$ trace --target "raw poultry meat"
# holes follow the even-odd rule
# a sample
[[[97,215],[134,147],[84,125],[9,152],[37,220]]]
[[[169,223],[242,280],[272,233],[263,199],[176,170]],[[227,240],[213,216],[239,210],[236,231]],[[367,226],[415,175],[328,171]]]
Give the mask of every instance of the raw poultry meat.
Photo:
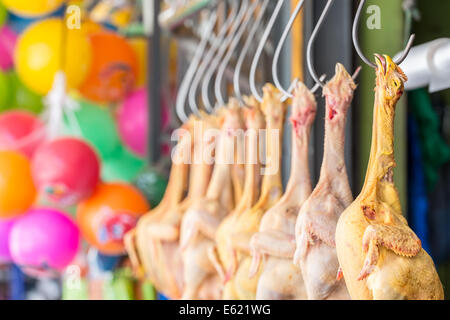
[[[394,139],[394,117],[396,103],[403,94],[404,84],[407,78],[399,67],[387,56],[376,55],[376,83],[371,152],[364,185],[360,194],[341,216],[337,225],[336,236],[337,253],[344,277],[350,294],[353,299],[443,299],[443,289],[431,257],[422,249],[420,240],[409,227],[402,213],[397,190],[393,181],[393,170],[395,166],[393,139]]]
[[[285,111],[285,105],[281,101],[282,95],[272,84],[266,84],[263,89],[264,94],[261,108],[265,116],[266,124],[266,164],[264,169],[261,194],[259,200],[251,209],[247,210],[237,217],[237,220],[231,229],[232,233],[228,235],[231,243],[229,245],[232,259],[231,270],[227,272],[229,277],[224,289],[224,299],[237,299],[252,300],[256,298],[256,287],[259,274],[249,279],[249,271],[251,263],[250,248],[250,240],[254,233],[258,232],[261,219],[264,213],[280,200],[282,194],[281,171],[280,163],[281,155],[282,134]]]
[[[142,261],[145,270],[158,291],[173,299],[178,299],[181,297],[183,285],[183,270],[179,245],[179,230],[182,217],[186,209],[197,199],[204,197],[207,187],[209,183],[213,165],[209,161],[205,161],[205,150],[209,150],[213,152],[215,143],[213,135],[208,140],[206,135],[209,129],[217,129],[219,120],[217,116],[203,114],[199,120],[193,122],[193,151],[191,159],[188,194],[184,200],[173,208],[163,211],[160,217],[156,218],[144,225],[139,225],[137,231],[137,245]]]
[[[220,134],[216,139],[216,148],[215,165],[205,198],[196,199],[185,213],[182,220],[180,232],[180,243],[184,272],[183,299],[197,299],[201,298],[212,299],[220,299],[222,291],[223,282],[217,274],[215,265],[219,264],[215,251],[215,244],[214,240],[216,231],[223,218],[232,211],[234,203],[232,189],[231,169],[237,161],[236,141],[239,136],[243,137],[244,132],[242,115],[237,100],[231,99],[229,105],[219,111],[223,117],[223,122]],[[204,290],[205,298],[199,295],[201,286],[205,284],[210,281],[209,287],[212,291],[208,293]]]
[[[220,265],[216,265],[217,273],[221,276],[223,281],[229,280],[233,257],[230,253],[231,244],[230,235],[233,231],[234,226],[240,215],[245,211],[250,209],[255,203],[259,196],[261,175],[260,172],[259,145],[263,137],[260,133],[260,130],[265,128],[265,123],[264,116],[260,108],[260,105],[254,97],[244,97],[245,107],[243,111],[246,129],[245,140],[245,175],[243,193],[234,210],[223,219],[216,232],[216,251],[219,258]]]
[[[251,239],[252,265],[250,272],[252,277],[257,271],[263,255],[264,257],[264,266],[258,281],[256,299],[291,299],[306,299],[306,294],[300,269],[292,263],[295,247],[295,237],[294,232],[297,215],[299,210],[312,191],[308,161],[308,148],[310,137],[310,130],[314,121],[316,112],[316,101],[314,96],[303,83],[298,83],[293,96],[290,121],[292,125],[292,148],[290,177],[283,197],[270,209],[263,216],[259,230]]]
[[[176,207],[182,200],[187,189],[189,166],[188,162],[182,161],[185,156],[191,153],[193,143],[193,139],[191,139],[194,117],[191,117],[181,128],[186,134],[180,137],[176,147],[179,152],[174,154],[174,160],[172,164],[168,184],[164,196],[159,205],[141,217],[136,227],[131,230],[125,235],[124,240],[125,246],[131,262],[134,271],[138,278],[145,278],[145,271],[142,265],[142,259],[137,251],[136,236],[138,227],[147,225],[151,221],[159,219],[163,213]]]
[[[352,78],[347,72],[342,64],[336,64],[336,75],[323,88],[326,104],[324,152],[319,181],[310,196],[303,205],[299,212],[295,228],[295,232],[297,245],[294,259],[294,263],[301,268],[307,295],[309,300],[336,299],[350,299],[343,279],[337,279],[339,267],[335,245],[335,232],[338,219],[341,214],[352,202],[352,195],[347,175],[344,156],[345,128],[347,112],[350,106],[356,86]]]

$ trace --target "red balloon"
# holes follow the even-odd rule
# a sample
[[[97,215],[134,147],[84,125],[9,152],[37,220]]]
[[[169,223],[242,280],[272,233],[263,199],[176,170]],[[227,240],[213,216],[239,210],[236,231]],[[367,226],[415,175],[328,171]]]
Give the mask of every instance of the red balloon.
[[[37,117],[30,113],[23,111],[8,111],[0,114],[0,150],[11,150],[18,151],[31,158],[39,145],[42,143],[45,137],[44,125]]]
[[[32,162],[32,173],[34,181],[39,191],[45,195],[52,202],[67,206],[73,205],[90,196],[99,181],[100,169],[100,164],[97,156],[94,150],[86,143],[79,139],[66,137],[53,140],[44,144],[39,147],[34,156]]]

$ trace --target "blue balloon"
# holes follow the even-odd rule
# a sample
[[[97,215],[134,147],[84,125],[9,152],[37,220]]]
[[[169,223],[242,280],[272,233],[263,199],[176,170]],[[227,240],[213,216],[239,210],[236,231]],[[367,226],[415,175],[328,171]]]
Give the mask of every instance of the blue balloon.
[[[53,12],[43,16],[32,18],[23,17],[16,15],[13,13],[9,13],[8,25],[10,26],[12,30],[16,32],[18,34],[22,33],[27,27],[33,23],[42,19],[48,18],[51,17],[61,17],[61,19],[64,15],[65,10],[65,6],[61,6],[61,7]]]

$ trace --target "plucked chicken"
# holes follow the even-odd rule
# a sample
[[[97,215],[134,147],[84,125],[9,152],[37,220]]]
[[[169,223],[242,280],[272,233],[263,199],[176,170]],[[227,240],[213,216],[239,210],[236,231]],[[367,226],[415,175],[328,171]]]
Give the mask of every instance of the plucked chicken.
[[[387,56],[376,55],[376,83],[371,152],[364,185],[360,194],[341,216],[338,223],[336,233],[336,243],[339,262],[350,294],[353,299],[443,299],[443,288],[431,257],[422,249],[420,240],[409,227],[402,213],[397,190],[393,181],[393,170],[395,166],[393,141],[394,137],[394,117],[396,103],[403,94],[404,84],[407,78],[400,68]]]
[[[266,146],[265,150],[266,154],[265,160],[266,164],[264,168],[261,194],[257,203],[250,209],[239,215],[228,236],[230,241],[229,246],[230,253],[232,260],[231,269],[228,273],[229,278],[225,286],[223,295],[224,299],[237,299],[252,300],[256,298],[256,288],[261,267],[253,278],[249,278],[250,265],[252,260],[250,254],[250,241],[253,234],[259,230],[260,222],[265,212],[278,202],[282,194],[281,171],[280,163],[281,157],[282,132],[285,113],[285,105],[281,101],[282,95],[273,85],[267,84],[263,89],[264,94],[261,108],[265,116],[266,124]]]
[[[352,195],[347,175],[344,156],[345,128],[347,112],[350,106],[356,86],[352,78],[341,64],[337,64],[335,76],[323,87],[326,105],[324,152],[319,181],[310,196],[303,205],[299,212],[295,228],[296,241],[297,245],[294,259],[294,263],[301,268],[307,295],[309,300],[338,299],[350,299],[344,281],[337,276],[339,268],[335,244],[335,236],[336,226],[339,216],[352,203]]]
[[[295,251],[295,236],[294,232],[297,215],[299,210],[312,191],[308,161],[308,148],[310,137],[310,131],[316,115],[316,101],[314,96],[303,83],[299,83],[295,89],[292,104],[290,120],[292,125],[292,148],[290,177],[283,197],[270,209],[263,216],[259,230],[251,239],[252,265],[250,272],[252,277],[257,271],[263,255],[265,257],[264,266],[258,281],[256,299],[280,299],[287,300],[307,298],[300,269],[291,262]]]
[[[205,197],[196,199],[183,216],[180,232],[180,243],[184,272],[183,299],[220,299],[222,291],[223,282],[216,272],[215,265],[219,263],[215,253],[215,244],[214,240],[216,231],[220,223],[226,215],[233,210],[233,200],[231,172],[233,164],[237,162],[235,149],[240,148],[235,144],[239,135],[243,136],[244,128],[241,111],[237,101],[232,99],[227,107],[219,111],[223,117],[222,129],[216,140],[215,164],[210,182]],[[208,288],[213,290],[209,292],[203,291],[207,296],[201,296],[201,286],[209,282]]]

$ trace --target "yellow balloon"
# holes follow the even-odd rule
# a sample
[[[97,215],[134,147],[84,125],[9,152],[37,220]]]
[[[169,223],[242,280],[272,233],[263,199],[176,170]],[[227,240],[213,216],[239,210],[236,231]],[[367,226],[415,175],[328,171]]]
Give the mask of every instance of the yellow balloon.
[[[30,17],[34,17],[44,15],[53,11],[60,7],[63,4],[64,0],[6,0],[2,0],[5,7],[10,11],[20,16]]]
[[[83,81],[88,73],[91,62],[91,47],[87,34],[80,29],[68,29],[61,19],[56,18],[52,18],[37,22],[28,28],[19,39],[15,49],[15,64],[17,73],[24,84],[37,93],[42,95],[47,94],[51,87],[53,82],[55,73],[59,70],[63,69],[66,74],[67,84],[68,88],[77,88]],[[63,49],[63,37],[65,38]]]
[[[146,83],[147,65],[147,40],[144,38],[129,38],[128,42],[135,52],[138,59],[138,75],[136,81],[136,87],[142,87]]]

